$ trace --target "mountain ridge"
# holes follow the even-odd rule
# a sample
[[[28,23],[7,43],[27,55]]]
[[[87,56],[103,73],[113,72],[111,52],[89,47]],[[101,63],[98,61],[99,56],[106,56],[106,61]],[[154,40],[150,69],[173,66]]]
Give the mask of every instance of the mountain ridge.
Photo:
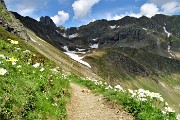
[[[67,45],[71,50],[78,51],[77,48],[85,49],[87,50],[91,49],[91,46],[96,45],[101,48],[114,46],[115,47],[124,47],[139,48],[143,49],[147,51],[152,51],[160,55],[167,57],[173,57],[168,52],[168,47],[170,47],[171,51],[179,51],[180,47],[180,32],[179,27],[180,16],[176,15],[177,16],[166,16],[161,14],[153,16],[154,17],[150,18],[144,16],[137,18],[127,16],[121,19],[116,21],[114,20],[110,21],[104,20],[98,20],[94,22],[89,23],[88,25],[84,25],[77,28],[73,27],[65,29],[62,29],[58,27],[54,27],[54,23],[52,23],[49,27],[46,24],[46,28],[49,32],[42,33],[42,34],[38,32],[36,28],[38,27],[34,28],[24,21],[28,21],[28,17],[22,17],[16,13],[12,13],[28,28],[33,30],[39,37],[43,37],[48,43],[55,45],[58,49],[63,50],[62,48]],[[170,37],[167,37],[167,30],[171,34]],[[43,22],[37,22],[36,20],[36,25],[40,24]],[[49,28],[52,24],[53,27]],[[50,35],[53,34],[53,38],[52,35]],[[42,32],[42,28],[41,31]]]

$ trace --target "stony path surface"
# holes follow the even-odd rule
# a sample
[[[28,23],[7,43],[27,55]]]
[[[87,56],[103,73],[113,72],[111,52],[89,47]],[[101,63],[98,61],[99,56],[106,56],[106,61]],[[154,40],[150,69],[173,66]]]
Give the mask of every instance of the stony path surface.
[[[72,94],[71,99],[71,100],[67,106],[68,116],[68,120],[133,120],[133,117],[119,107],[115,106],[112,102],[106,102],[102,95],[96,95],[92,93],[91,92],[91,91],[86,88],[85,88],[73,83],[71,83]]]

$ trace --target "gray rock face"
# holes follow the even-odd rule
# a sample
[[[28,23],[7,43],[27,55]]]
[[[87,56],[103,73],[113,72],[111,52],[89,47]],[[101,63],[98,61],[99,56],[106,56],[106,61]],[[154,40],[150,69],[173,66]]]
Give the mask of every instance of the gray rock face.
[[[56,27],[55,23],[53,21],[49,16],[44,16],[46,17],[41,17],[40,19],[40,23],[42,23],[42,24],[47,26]]]

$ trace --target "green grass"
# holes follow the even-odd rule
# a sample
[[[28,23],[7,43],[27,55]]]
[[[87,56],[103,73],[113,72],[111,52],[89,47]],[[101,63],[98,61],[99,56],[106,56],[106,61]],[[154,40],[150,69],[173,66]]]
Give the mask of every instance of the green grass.
[[[15,36],[1,28],[0,29],[0,55],[6,57],[0,57],[0,68],[6,70],[5,74],[0,74],[0,117],[2,120],[11,119],[25,119],[30,120],[49,119],[53,120],[62,119],[67,119],[66,104],[68,99],[70,95],[69,90],[69,81],[66,76],[58,72],[55,72],[59,70],[54,63],[38,53],[32,48],[28,45]],[[19,42],[17,44],[11,44],[11,41],[6,39],[11,39]],[[10,58],[14,58],[14,63],[12,59],[10,62]],[[32,65],[37,65],[35,67]]]
[[[180,80],[179,82],[180,76],[180,70],[179,68],[180,62],[177,60],[167,58],[154,54],[141,50],[130,48],[105,48],[103,49],[96,50],[92,53],[87,55],[86,60],[91,64],[93,68],[96,73],[97,74],[102,77],[108,82],[112,84],[121,84],[123,87],[128,88],[134,89],[141,88],[147,89],[152,91],[160,93],[177,112],[180,113],[180,108],[179,104],[180,98],[179,90]],[[144,68],[148,73],[148,76],[144,76],[140,74],[132,73],[134,72],[130,71],[132,68],[131,66],[129,67],[130,64],[134,67],[140,68]],[[110,57],[114,55],[117,59],[116,60]],[[129,59],[124,59],[127,58]]]
[[[146,96],[146,101],[141,101],[137,99],[140,94],[140,93],[133,97],[132,96],[128,90],[124,90],[116,89],[115,91],[115,87],[110,88],[107,88],[108,85],[102,82],[94,81],[86,79],[80,78],[75,77],[77,76],[70,76],[70,79],[74,82],[81,85],[85,86],[92,90],[94,93],[103,94],[107,99],[108,100],[112,101],[116,104],[122,105],[126,111],[127,111],[133,115],[136,120],[176,120],[176,113],[174,112],[167,111],[164,113],[161,111],[166,109],[164,108],[168,106],[164,104],[166,103],[164,102],[160,101],[159,97],[153,97],[153,99],[150,99],[149,96]]]
[[[11,17],[10,13],[6,10],[2,4],[0,4],[0,15],[6,20],[10,23],[14,20],[11,19]]]

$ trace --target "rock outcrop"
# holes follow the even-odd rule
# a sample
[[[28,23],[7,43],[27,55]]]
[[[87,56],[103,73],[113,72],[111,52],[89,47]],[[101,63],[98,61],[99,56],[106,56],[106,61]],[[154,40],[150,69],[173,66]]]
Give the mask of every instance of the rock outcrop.
[[[56,28],[56,26],[52,19],[48,16],[44,16],[46,17],[41,17],[40,19],[40,23],[41,23],[46,26],[50,26]]]
[[[18,22],[20,21],[16,19],[13,14],[10,13],[6,8],[6,6],[4,0],[1,0],[0,3],[0,26],[7,30],[8,31],[16,35],[22,39],[26,41],[30,40],[30,39],[22,23]]]

